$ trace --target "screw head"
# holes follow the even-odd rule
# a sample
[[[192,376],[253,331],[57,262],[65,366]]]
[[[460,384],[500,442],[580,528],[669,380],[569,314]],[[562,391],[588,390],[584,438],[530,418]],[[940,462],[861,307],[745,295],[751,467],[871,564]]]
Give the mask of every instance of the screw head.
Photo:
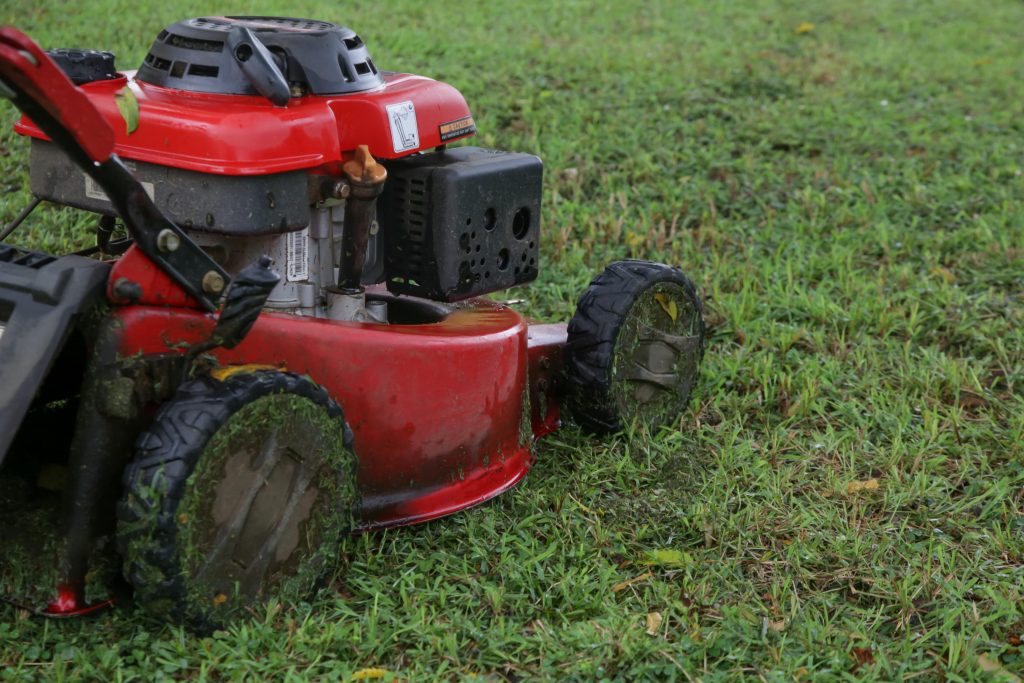
[[[219,294],[224,290],[225,284],[224,277],[215,271],[208,271],[204,276],[202,280],[202,286],[204,291],[209,294]]]
[[[335,199],[344,199],[348,197],[350,193],[350,185],[343,180],[337,180],[331,184],[330,191],[330,196]]]
[[[165,228],[158,233],[157,238],[157,247],[164,252],[174,252],[180,247],[181,241],[179,235],[169,228]]]

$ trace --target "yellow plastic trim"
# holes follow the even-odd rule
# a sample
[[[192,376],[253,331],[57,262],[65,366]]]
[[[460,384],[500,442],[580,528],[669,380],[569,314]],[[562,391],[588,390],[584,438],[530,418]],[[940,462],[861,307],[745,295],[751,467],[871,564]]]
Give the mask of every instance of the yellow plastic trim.
[[[219,381],[224,381],[235,374],[265,370],[283,370],[285,369],[270,365],[258,364],[244,364],[222,367],[214,370],[210,372],[210,376]]]

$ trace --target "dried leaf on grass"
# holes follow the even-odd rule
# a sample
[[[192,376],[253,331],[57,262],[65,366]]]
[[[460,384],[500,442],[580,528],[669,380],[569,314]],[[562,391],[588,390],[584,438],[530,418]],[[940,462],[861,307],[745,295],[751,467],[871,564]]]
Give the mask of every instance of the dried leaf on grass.
[[[658,612],[649,612],[646,617],[646,633],[653,636],[658,634],[658,632],[663,622],[663,616]]]
[[[653,577],[653,573],[648,571],[634,578],[615,584],[612,589],[616,593],[621,591],[635,584]]]
[[[992,679],[1006,683],[1021,683],[1021,678],[1004,668],[998,657],[983,653],[978,656],[977,661],[978,666],[983,672],[994,674],[999,674],[999,676]]]
[[[880,486],[878,479],[874,478],[862,481],[852,481],[846,484],[845,489],[846,495],[855,495],[862,492],[870,492],[879,490]]]
[[[865,665],[871,665],[874,661],[874,656],[870,647],[852,647],[851,652],[858,666]]]
[[[982,395],[968,389],[961,389],[957,401],[960,407],[966,410],[971,411],[989,406],[989,401]]]
[[[956,279],[955,275],[949,270],[943,267],[937,267],[932,269],[931,273],[938,276],[948,284],[952,284],[955,283]]]

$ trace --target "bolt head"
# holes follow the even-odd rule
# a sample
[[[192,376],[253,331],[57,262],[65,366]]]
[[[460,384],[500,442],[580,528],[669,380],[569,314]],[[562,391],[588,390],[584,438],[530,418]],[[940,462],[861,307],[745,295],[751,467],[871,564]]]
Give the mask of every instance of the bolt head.
[[[333,184],[331,194],[333,198],[340,199],[344,199],[348,197],[350,192],[350,186],[347,182],[339,180]]]
[[[205,293],[212,294],[220,294],[224,289],[226,284],[224,278],[220,274],[215,271],[208,271],[204,276],[202,280],[202,286]]]
[[[158,233],[157,238],[157,247],[164,252],[174,252],[180,247],[181,241],[179,235],[169,228],[165,228]]]

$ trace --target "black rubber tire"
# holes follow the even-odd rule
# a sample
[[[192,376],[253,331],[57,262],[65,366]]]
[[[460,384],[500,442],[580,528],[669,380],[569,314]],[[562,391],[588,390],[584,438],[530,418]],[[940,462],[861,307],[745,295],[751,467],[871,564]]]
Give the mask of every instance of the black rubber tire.
[[[576,311],[569,324],[565,358],[566,386],[565,404],[571,417],[581,426],[594,433],[605,434],[618,431],[637,418],[651,428],[665,426],[677,419],[688,403],[696,381],[705,346],[705,330],[702,305],[694,284],[678,268],[642,260],[625,260],[612,263],[594,279],[578,300]],[[653,417],[642,415],[639,407],[621,398],[621,389],[629,380],[621,376],[616,361],[621,346],[620,331],[641,302],[660,295],[675,301],[677,317],[670,318],[666,309],[665,326],[686,328],[688,343],[696,343],[695,352],[690,353],[675,366],[682,379],[678,385],[660,389],[659,400],[665,404],[661,415]]]
[[[137,441],[135,458],[123,475],[124,495],[118,506],[117,539],[125,577],[133,585],[135,601],[158,618],[182,623],[203,634],[229,623],[248,608],[275,596],[283,602],[306,600],[326,574],[336,568],[342,538],[352,527],[352,512],[357,500],[353,436],[340,408],[323,389],[306,377],[272,369],[226,375],[222,381],[206,375],[182,384],[174,397],[160,408],[150,428]],[[285,529],[279,532],[280,517],[265,537],[247,530],[257,499],[284,462],[283,491],[287,497],[284,506]],[[222,565],[207,568],[218,549],[222,564],[233,568],[241,537],[258,538],[259,553],[249,556],[258,575],[259,594],[239,595],[241,582],[217,573]],[[229,497],[251,495],[245,512],[236,512],[220,527],[212,514],[226,487]],[[269,537],[279,539],[285,534],[297,543],[280,565],[278,540],[264,555]],[[258,481],[266,482],[236,493],[231,482]],[[311,447],[296,460],[293,443]],[[223,531],[239,518],[244,521],[230,534]],[[277,434],[282,431],[291,441],[278,446]],[[306,516],[291,524],[297,508]],[[231,545],[218,542],[222,537],[232,538]],[[272,469],[256,469],[273,460]],[[240,463],[249,470],[228,469]],[[233,584],[234,590],[212,587]],[[241,503],[227,510],[242,510]],[[213,577],[198,577],[212,571]]]

